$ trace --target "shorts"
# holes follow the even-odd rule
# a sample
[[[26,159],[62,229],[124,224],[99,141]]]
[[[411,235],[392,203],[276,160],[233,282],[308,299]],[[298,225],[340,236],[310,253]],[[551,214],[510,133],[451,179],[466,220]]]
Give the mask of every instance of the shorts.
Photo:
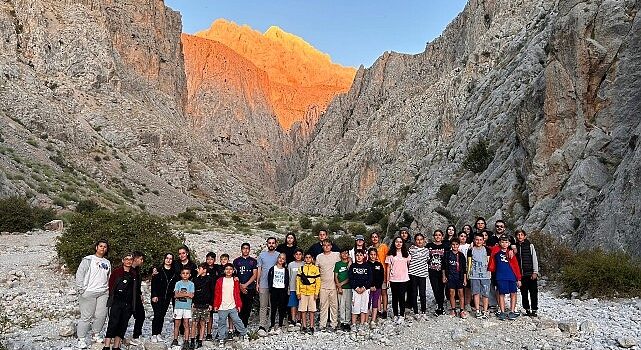
[[[370,308],[374,309],[378,309],[380,305],[380,298],[382,294],[382,289],[378,288],[374,291],[370,291],[370,296],[369,300],[370,304]]]
[[[497,280],[497,287],[499,294],[504,295],[514,293],[518,292],[517,291],[517,285],[516,281]]]
[[[208,321],[209,319],[210,313],[208,308],[206,305],[203,309],[202,305],[197,305],[199,306],[192,306],[192,318],[195,322],[202,321]]]
[[[290,291],[287,307],[296,307],[296,309],[299,305],[299,301],[298,299],[295,291]]]
[[[174,319],[191,319],[192,317],[192,310],[190,309],[174,309],[173,313],[174,317]]]
[[[317,311],[316,302],[314,295],[301,295],[301,297],[299,301],[299,306],[298,311],[305,312],[315,312]]]
[[[483,297],[489,297],[490,284],[490,280],[488,279],[471,279],[470,282],[472,295],[476,295],[479,294]]]
[[[462,279],[456,279],[448,278],[446,287],[449,289],[462,289],[464,288],[463,281]]]
[[[369,309],[370,290],[366,289],[363,293],[359,294],[353,289],[352,296],[352,314],[368,313]]]

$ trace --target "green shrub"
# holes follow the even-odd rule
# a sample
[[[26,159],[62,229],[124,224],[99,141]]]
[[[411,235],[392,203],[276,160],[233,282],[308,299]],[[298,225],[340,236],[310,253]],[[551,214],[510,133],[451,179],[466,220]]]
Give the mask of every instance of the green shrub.
[[[0,231],[19,232],[26,232],[35,228],[42,228],[43,225],[55,218],[55,214],[53,210],[33,207],[29,204],[26,198],[15,197],[0,199],[0,223]]]
[[[386,217],[386,215],[381,209],[375,208],[371,208],[368,212],[363,222],[367,225],[372,225],[379,222],[384,217]]]
[[[348,233],[352,235],[352,236],[361,235],[366,236],[367,234],[367,230],[366,226],[362,223],[352,223],[348,224],[347,229]]]
[[[630,297],[641,297],[641,264],[638,260],[634,260],[624,252],[606,252],[600,249],[581,251],[571,258],[567,264],[562,268],[561,279],[564,292],[578,292],[582,294],[587,293],[593,297],[615,297],[619,296]]]
[[[444,205],[447,205],[452,195],[458,194],[459,188],[458,184],[442,184],[439,188],[439,189],[436,195],[439,200],[441,200]]]
[[[330,233],[341,231],[344,231],[342,218],[340,217],[333,217],[329,222],[327,228]]]
[[[297,246],[305,252],[306,251],[315,243],[318,242],[318,238],[315,235],[307,233],[304,233],[297,235]]]
[[[312,234],[314,235],[318,235],[319,232],[324,229],[324,230],[328,230],[327,229],[326,225],[322,222],[318,222],[314,224],[313,224],[311,228]]]
[[[85,199],[78,202],[76,206],[76,212],[81,213],[87,213],[94,212],[98,210],[103,209],[99,204],[94,201],[89,199]]]
[[[108,239],[110,246],[109,259],[114,267],[120,265],[122,256],[127,252],[138,250],[146,254],[145,266],[150,266],[160,263],[165,252],[175,252],[182,245],[183,239],[171,232],[165,220],[159,217],[145,213],[135,213],[124,211],[111,212],[103,210],[82,214],[72,217],[67,229],[58,239],[56,246],[57,254],[68,267],[71,272],[75,272],[83,257],[94,253],[94,244],[99,239]],[[143,265],[143,272],[147,270]]]
[[[265,221],[258,223],[258,228],[265,230],[275,230],[277,227],[275,223],[273,222]]]
[[[299,220],[299,225],[300,223],[301,228],[306,230],[311,228],[312,226],[312,221],[309,217],[305,216],[301,216]]]
[[[355,243],[354,238],[353,236],[349,235],[342,235],[334,239],[334,243],[341,249],[346,248],[353,248]]]
[[[186,211],[181,213],[177,214],[177,217],[182,221],[193,221],[195,222],[200,220],[199,216],[191,209],[187,209]]]
[[[552,235],[536,231],[535,231],[528,234],[528,240],[534,244],[539,264],[539,270],[542,275],[553,277],[553,275],[559,273],[564,266],[568,264],[574,254],[571,248]]]
[[[484,141],[480,141],[470,148],[462,164],[464,168],[471,171],[475,173],[480,173],[486,170],[489,165],[492,161],[494,157],[494,152],[488,149],[487,143]]]

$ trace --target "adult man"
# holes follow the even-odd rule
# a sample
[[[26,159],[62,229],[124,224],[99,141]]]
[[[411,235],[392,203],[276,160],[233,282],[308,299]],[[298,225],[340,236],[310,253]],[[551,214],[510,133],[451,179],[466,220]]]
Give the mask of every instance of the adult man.
[[[93,330],[93,340],[97,342],[101,342],[99,334],[103,328],[107,314],[108,287],[108,283],[111,272],[111,264],[106,258],[108,254],[109,246],[107,240],[98,240],[94,246],[95,254],[84,257],[80,264],[76,273],[76,286],[78,290],[80,311],[80,319],[77,326],[78,346],[81,350],[87,347],[87,339],[89,328]]]
[[[387,266],[388,265],[384,263],[386,258],[389,251],[388,245],[380,241],[380,233],[375,232],[370,235],[371,246],[377,250],[378,259],[383,265],[385,269],[384,276],[388,275]],[[381,297],[382,304],[381,313],[381,318],[387,318],[388,297],[387,288],[387,284],[383,282]]]
[[[246,328],[247,327],[250,313],[256,293],[256,282],[258,274],[258,263],[256,259],[249,256],[250,250],[250,244],[246,242],[241,245],[241,256],[237,257],[233,262],[233,265],[236,271],[240,286],[241,310],[240,308],[239,316]]]
[[[134,310],[133,316],[135,320],[133,331],[133,335],[132,339],[130,343],[133,345],[141,345],[139,338],[142,334],[142,330],[145,316],[141,286],[142,279],[141,268],[144,262],[144,254],[139,251],[132,252],[133,256],[132,268],[138,277],[134,292],[136,293],[135,300],[136,304]]]
[[[322,243],[323,252],[316,257],[316,264],[319,268],[320,272],[321,284],[319,296],[320,302],[320,321],[319,326],[321,330],[328,330],[335,329],[338,325],[338,298],[336,286],[334,282],[334,268],[336,263],[340,261],[340,253],[331,251],[333,244],[329,239],[325,239]],[[330,317],[331,329],[327,329],[328,317],[328,311]]]
[[[269,325],[269,315],[270,299],[268,273],[269,269],[276,264],[279,254],[276,250],[277,242],[275,237],[269,237],[267,240],[267,251],[260,252],[258,259],[258,284],[257,288],[259,296],[259,301],[260,305],[259,312],[259,327],[258,336],[266,336]]]
[[[315,258],[321,253],[323,252],[322,242],[328,239],[328,234],[326,230],[320,230],[318,234],[318,236],[319,242],[313,244],[307,251],[309,253]],[[338,246],[333,243],[332,244],[331,251],[335,252],[340,253],[340,250]]]

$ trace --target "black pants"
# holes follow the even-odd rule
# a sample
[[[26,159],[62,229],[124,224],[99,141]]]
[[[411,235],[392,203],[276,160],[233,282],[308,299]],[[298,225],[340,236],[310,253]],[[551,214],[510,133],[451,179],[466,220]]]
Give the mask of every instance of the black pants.
[[[152,335],[157,335],[161,334],[163,329],[164,321],[170,302],[170,300],[159,299],[158,302],[152,302],[153,313],[154,315],[152,322]]]
[[[276,314],[278,311],[278,323],[279,327],[282,327],[284,318],[287,316],[287,307],[289,296],[288,288],[277,289],[270,289],[270,294],[271,316],[270,314],[271,327],[274,327],[275,324]]]
[[[109,317],[107,329],[106,334],[106,338],[112,339],[116,337],[123,339],[125,335],[128,325],[129,320],[132,314],[132,308],[130,304],[119,303],[117,302],[110,307],[109,312]]]
[[[431,286],[437,305],[438,309],[442,310],[443,308],[445,297],[445,286],[442,279],[442,271],[429,270],[429,278]]]
[[[248,322],[253,305],[256,294],[256,289],[247,289],[247,293],[240,293],[242,305],[241,309],[239,313],[239,316],[246,328],[248,326]]]
[[[530,275],[522,277],[521,282],[522,283],[520,288],[522,297],[522,304],[524,309],[529,310],[538,310],[538,285],[537,280],[533,280]],[[530,303],[530,297],[531,299],[531,306]]]
[[[393,312],[394,316],[405,316],[405,300],[406,296],[407,282],[390,282],[390,287],[392,295],[392,304]]]
[[[142,335],[142,331],[143,325],[145,318],[144,306],[143,306],[142,302],[137,303],[137,304],[133,313],[133,316],[135,320],[133,331],[133,338],[137,339],[138,338]]]
[[[424,313],[426,312],[426,277],[422,277],[410,275],[410,284],[408,292],[408,299],[411,307],[413,308],[414,314],[418,314],[418,308],[417,295],[420,299],[421,312]]]

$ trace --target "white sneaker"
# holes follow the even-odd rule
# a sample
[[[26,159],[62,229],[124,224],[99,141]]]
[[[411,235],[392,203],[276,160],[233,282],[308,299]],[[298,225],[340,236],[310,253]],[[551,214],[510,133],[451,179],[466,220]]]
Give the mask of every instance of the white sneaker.
[[[258,336],[262,337],[266,337],[268,334],[265,330],[261,328],[262,329],[259,329],[257,333],[258,335]]]
[[[397,323],[397,324],[401,325],[404,324],[404,318],[403,316],[399,316]]]
[[[87,344],[85,339],[83,337],[82,339],[78,339],[77,347],[80,349],[85,349],[87,348]]]
[[[165,341],[164,340],[160,334],[159,334],[157,335],[156,336],[157,342],[161,343]]]
[[[156,343],[158,342],[157,337],[156,335],[152,335],[150,341],[152,343]]]
[[[129,344],[132,345],[137,346],[141,344],[141,340],[137,338],[131,338]]]
[[[92,338],[93,343],[102,343],[104,342],[104,338],[98,334],[94,334]]]
[[[399,316],[394,316],[393,322],[396,324],[398,324]]]

